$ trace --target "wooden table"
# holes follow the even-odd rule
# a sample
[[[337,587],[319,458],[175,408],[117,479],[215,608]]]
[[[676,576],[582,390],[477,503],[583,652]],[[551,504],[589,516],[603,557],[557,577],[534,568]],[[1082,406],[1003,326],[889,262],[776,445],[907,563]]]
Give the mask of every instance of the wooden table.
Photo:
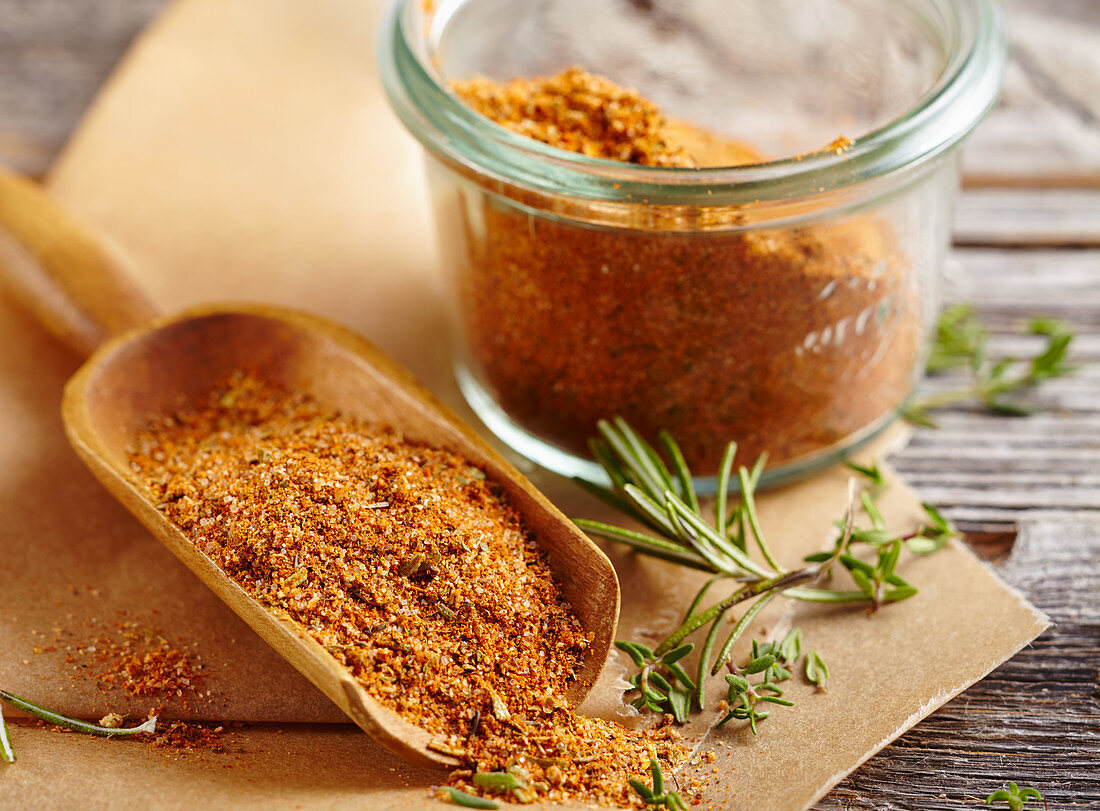
[[[977,805],[1008,780],[1040,789],[1054,808],[1100,808],[1100,335],[1100,4],[1093,0],[1063,0],[1043,4],[1007,0],[1012,35],[1011,60],[1002,102],[969,144],[964,158],[965,180],[957,214],[956,243],[945,290],[946,301],[972,301],[991,332],[994,354],[1032,353],[1039,343],[1019,333],[1027,317],[1052,314],[1070,321],[1077,333],[1072,360],[1084,367],[1074,377],[1045,384],[1040,393],[1043,413],[1024,419],[997,417],[968,407],[939,412],[939,430],[922,429],[894,463],[926,500],[936,504],[967,533],[971,545],[1053,619],[1054,627],[1018,656],[950,703],[853,773],[820,804],[820,809],[957,808]],[[0,163],[33,175],[43,173],[126,45],[163,4],[165,0],[0,0]],[[928,391],[953,384],[949,379],[926,382]]]

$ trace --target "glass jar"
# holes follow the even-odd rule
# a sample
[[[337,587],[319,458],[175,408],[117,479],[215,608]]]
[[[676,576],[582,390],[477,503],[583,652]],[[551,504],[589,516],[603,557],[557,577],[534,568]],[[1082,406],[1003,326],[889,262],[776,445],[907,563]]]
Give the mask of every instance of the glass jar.
[[[457,376],[465,397],[490,429],[516,450],[556,472],[598,480],[601,473],[586,451],[599,419],[621,416],[650,439],[665,429],[678,440],[690,465],[711,487],[725,443],[735,439],[744,465],[769,452],[764,484],[799,476],[831,463],[888,424],[911,391],[922,368],[926,336],[938,310],[938,283],[949,241],[958,174],[958,146],[995,101],[1005,62],[1004,23],[990,0],[685,0],[681,2],[561,0],[398,0],[383,25],[381,54],[383,81],[398,116],[427,149],[433,204],[453,300]],[[586,157],[515,134],[469,109],[449,88],[450,81],[481,75],[499,80],[554,74],[574,64],[638,91],[711,144],[749,143],[753,162],[700,168],[656,168]]]

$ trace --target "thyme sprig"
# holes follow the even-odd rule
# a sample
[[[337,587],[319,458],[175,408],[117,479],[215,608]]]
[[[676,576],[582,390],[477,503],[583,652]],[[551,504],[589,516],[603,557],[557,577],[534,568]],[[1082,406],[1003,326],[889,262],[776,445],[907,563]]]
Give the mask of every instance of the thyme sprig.
[[[896,572],[903,545],[912,552],[926,553],[942,547],[954,533],[949,524],[932,507],[926,507],[928,525],[899,538],[888,531],[871,492],[862,491],[857,502],[855,480],[850,483],[849,505],[831,550],[806,557],[806,565],[792,570],[782,566],[771,550],[761,526],[754,495],[766,459],[762,456],[752,467],[734,467],[736,444],[730,442],[721,460],[713,516],[705,516],[680,448],[670,434],[660,433],[663,456],[621,418],[599,422],[600,435],[590,445],[611,483],[607,488],[581,482],[590,492],[644,526],[646,532],[584,519],[574,521],[588,533],[624,544],[639,552],[712,574],[701,586],[678,627],[655,648],[624,640],[615,644],[630,657],[639,671],[628,678],[635,708],[671,713],[676,721],[683,722],[693,707],[704,709],[706,681],[725,667],[734,678],[727,677],[731,717],[746,721],[755,733],[757,722],[768,715],[758,704],[789,704],[770,688],[750,684],[744,677],[769,656],[779,657],[783,643],[754,643],[754,658],[740,668],[732,661],[733,648],[763,609],[777,596],[816,602],[871,604],[871,609],[909,598],[918,591]],[[696,646],[686,638],[707,626],[694,679],[680,663]],[[848,570],[858,590],[822,588],[835,565]],[[881,491],[886,480],[876,464],[859,471]],[[866,544],[875,550],[877,559],[870,563],[850,553],[852,544]],[[733,627],[722,637],[728,613],[743,602],[748,605]],[[870,520],[870,528],[855,528],[857,503]],[[736,480],[740,496],[731,506],[728,486]],[[815,674],[827,672],[815,663],[811,669]],[[777,680],[765,678],[763,684],[774,686]],[[774,658],[763,670],[778,664]],[[797,656],[784,660],[792,666]]]
[[[961,368],[969,369],[972,382],[961,388],[911,400],[901,412],[910,422],[931,427],[937,426],[930,413],[933,409],[964,402],[977,401],[993,412],[1007,416],[1028,416],[1036,410],[1021,400],[1020,394],[1046,380],[1071,374],[1079,368],[1067,363],[1066,358],[1074,336],[1068,325],[1059,319],[1037,318],[1029,320],[1027,329],[1030,334],[1047,338],[1045,347],[1033,357],[1022,359],[1007,357],[994,361],[988,354],[988,334],[971,307],[965,303],[946,308],[939,318],[926,369],[931,374]]]
[[[128,728],[110,728],[67,717],[38,705],[6,691],[0,690],[0,699],[28,713],[49,723],[78,732],[101,737],[123,737],[139,734],[155,734],[157,717],[153,716],[139,726]]]
[[[658,808],[663,806],[671,811],[687,811],[687,805],[677,791],[666,788],[663,773],[656,759],[651,759],[650,764],[652,783],[651,787],[636,779],[631,779],[627,782],[646,804],[646,808]]]
[[[1005,789],[993,792],[986,799],[987,806],[996,802],[1005,802],[1011,811],[1023,811],[1031,800],[1042,802],[1045,810],[1047,803],[1043,796],[1034,788],[1018,786],[1015,782],[1009,781]]]
[[[637,691],[639,696],[630,703],[637,709],[645,708],[655,712],[670,712],[678,723],[685,721],[690,709],[691,692],[696,689],[696,684],[678,662],[691,652],[694,647],[691,643],[679,646],[660,655],[641,643],[622,641],[615,641],[616,647],[628,655],[640,671],[628,678],[632,692]]]
[[[793,666],[801,654],[801,630],[796,628],[792,630],[782,642],[775,641],[762,643],[753,639],[751,659],[742,667],[738,667],[731,659],[726,665],[730,671],[725,677],[728,687],[727,701],[729,710],[716,724],[720,727],[732,719],[746,720],[753,734],[758,734],[757,723],[770,716],[770,710],[762,709],[760,705],[769,704],[791,707],[795,702],[782,698],[784,690],[778,686],[780,682],[790,679],[792,674],[786,665]],[[761,680],[754,685],[747,677],[754,674],[762,674]]]

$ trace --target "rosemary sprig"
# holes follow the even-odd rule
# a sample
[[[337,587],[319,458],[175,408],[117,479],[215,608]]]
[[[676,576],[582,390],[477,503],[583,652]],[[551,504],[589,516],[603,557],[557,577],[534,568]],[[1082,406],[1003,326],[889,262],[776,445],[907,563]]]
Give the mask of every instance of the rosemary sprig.
[[[101,737],[124,737],[142,733],[149,734],[155,733],[157,717],[153,716],[139,726],[131,728],[110,728],[67,717],[42,707],[6,691],[0,690],[0,699],[32,715],[57,726],[70,729],[74,731]]]
[[[651,759],[650,763],[652,782],[652,788],[635,779],[631,779],[627,782],[646,804],[646,808],[658,808],[663,806],[671,811],[687,811],[687,806],[678,792],[666,788],[663,774],[659,765],[655,759]]]
[[[1031,800],[1042,802],[1045,810],[1047,803],[1043,796],[1034,788],[1018,786],[1015,782],[1009,781],[1005,789],[993,792],[986,799],[987,806],[996,802],[1005,802],[1011,811],[1022,811]]]
[[[0,706],[0,761],[7,763],[14,763],[16,758],[13,748],[10,741],[9,731],[3,717],[2,706]]]
[[[870,491],[860,492],[858,502],[870,521],[870,528],[855,528],[856,496],[855,480],[850,484],[849,505],[832,549],[806,557],[805,566],[788,571],[770,549],[756,511],[755,493],[764,461],[734,470],[736,444],[730,443],[722,457],[713,523],[706,520],[692,484],[692,476],[674,439],[667,434],[660,435],[669,463],[622,419],[599,422],[600,437],[591,442],[592,451],[609,476],[610,488],[587,484],[585,488],[646,527],[646,532],[583,519],[574,522],[591,534],[625,544],[639,552],[713,574],[698,591],[680,625],[654,648],[635,642],[619,641],[616,646],[630,656],[638,671],[628,679],[635,708],[671,713],[677,722],[684,722],[693,705],[700,710],[705,706],[705,682],[726,666],[731,711],[723,721],[735,718],[747,721],[755,733],[757,722],[768,715],[757,703],[790,704],[787,700],[771,701],[744,677],[757,658],[773,656],[765,670],[777,664],[782,644],[754,642],[754,650],[764,651],[740,669],[731,659],[733,648],[767,604],[780,595],[805,601],[870,604],[872,609],[913,596],[918,591],[896,573],[903,547],[919,555],[940,549],[955,532],[935,509],[927,506],[928,525],[902,538],[889,533]],[[680,663],[696,647],[686,639],[708,625],[694,680]],[[857,590],[839,590],[819,587],[836,565],[849,571]],[[878,490],[885,488],[886,478],[876,463],[857,470]],[[741,603],[747,606],[724,640],[719,640],[728,613]],[[877,555],[872,563],[850,554],[852,544],[870,545]],[[740,497],[731,507],[727,485],[732,481],[739,483]],[[790,640],[781,664],[795,665],[794,640]],[[818,656],[809,669],[824,681],[825,667]],[[776,680],[766,678],[764,691],[777,700],[781,693],[770,692]],[[750,551],[758,552],[763,561],[756,561]]]
[[[970,384],[962,388],[911,400],[901,413],[914,424],[936,427],[930,412],[934,409],[962,402],[977,401],[995,413],[1008,416],[1024,416],[1034,413],[1034,408],[1021,401],[1020,394],[1046,380],[1071,374],[1078,368],[1065,362],[1074,335],[1064,321],[1051,318],[1034,318],[1028,322],[1028,333],[1047,338],[1045,348],[1032,358],[1020,359],[1009,357],[994,361],[987,355],[988,334],[969,305],[959,304],[946,309],[940,316],[927,364],[927,371],[931,374],[959,368],[968,368],[972,378]]]

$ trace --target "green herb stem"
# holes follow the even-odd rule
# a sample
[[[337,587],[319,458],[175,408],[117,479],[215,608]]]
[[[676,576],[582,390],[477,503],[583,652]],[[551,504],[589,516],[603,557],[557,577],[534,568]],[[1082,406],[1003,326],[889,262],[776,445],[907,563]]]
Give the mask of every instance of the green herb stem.
[[[109,728],[64,716],[42,707],[6,691],[0,690],[0,699],[40,719],[57,726],[83,733],[106,738],[121,736],[129,736],[142,733],[151,734],[155,733],[157,717],[152,717],[137,727],[129,728]]]
[[[734,646],[752,622],[769,602],[782,592],[772,591],[762,597],[745,612],[734,627],[723,646],[720,650],[710,671],[711,675],[716,675],[730,657]]]
[[[0,761],[7,763],[14,763],[16,758],[10,739],[9,731],[1,709],[0,710]]]
[[[721,579],[726,579],[725,575],[719,574],[709,578],[698,591],[691,604],[685,613],[684,618],[681,622],[685,622],[697,612],[702,602],[712,585],[717,581]]]
[[[813,566],[800,570],[757,581],[743,586],[728,597],[716,603],[709,608],[690,617],[657,648],[655,653],[659,655],[678,646],[687,636],[713,620],[735,605],[771,591],[784,591],[800,583],[814,580],[821,574],[821,566]]]
[[[500,807],[497,802],[468,793],[452,787],[445,786],[440,788],[448,794],[451,802],[464,807],[482,809],[497,809]]]

